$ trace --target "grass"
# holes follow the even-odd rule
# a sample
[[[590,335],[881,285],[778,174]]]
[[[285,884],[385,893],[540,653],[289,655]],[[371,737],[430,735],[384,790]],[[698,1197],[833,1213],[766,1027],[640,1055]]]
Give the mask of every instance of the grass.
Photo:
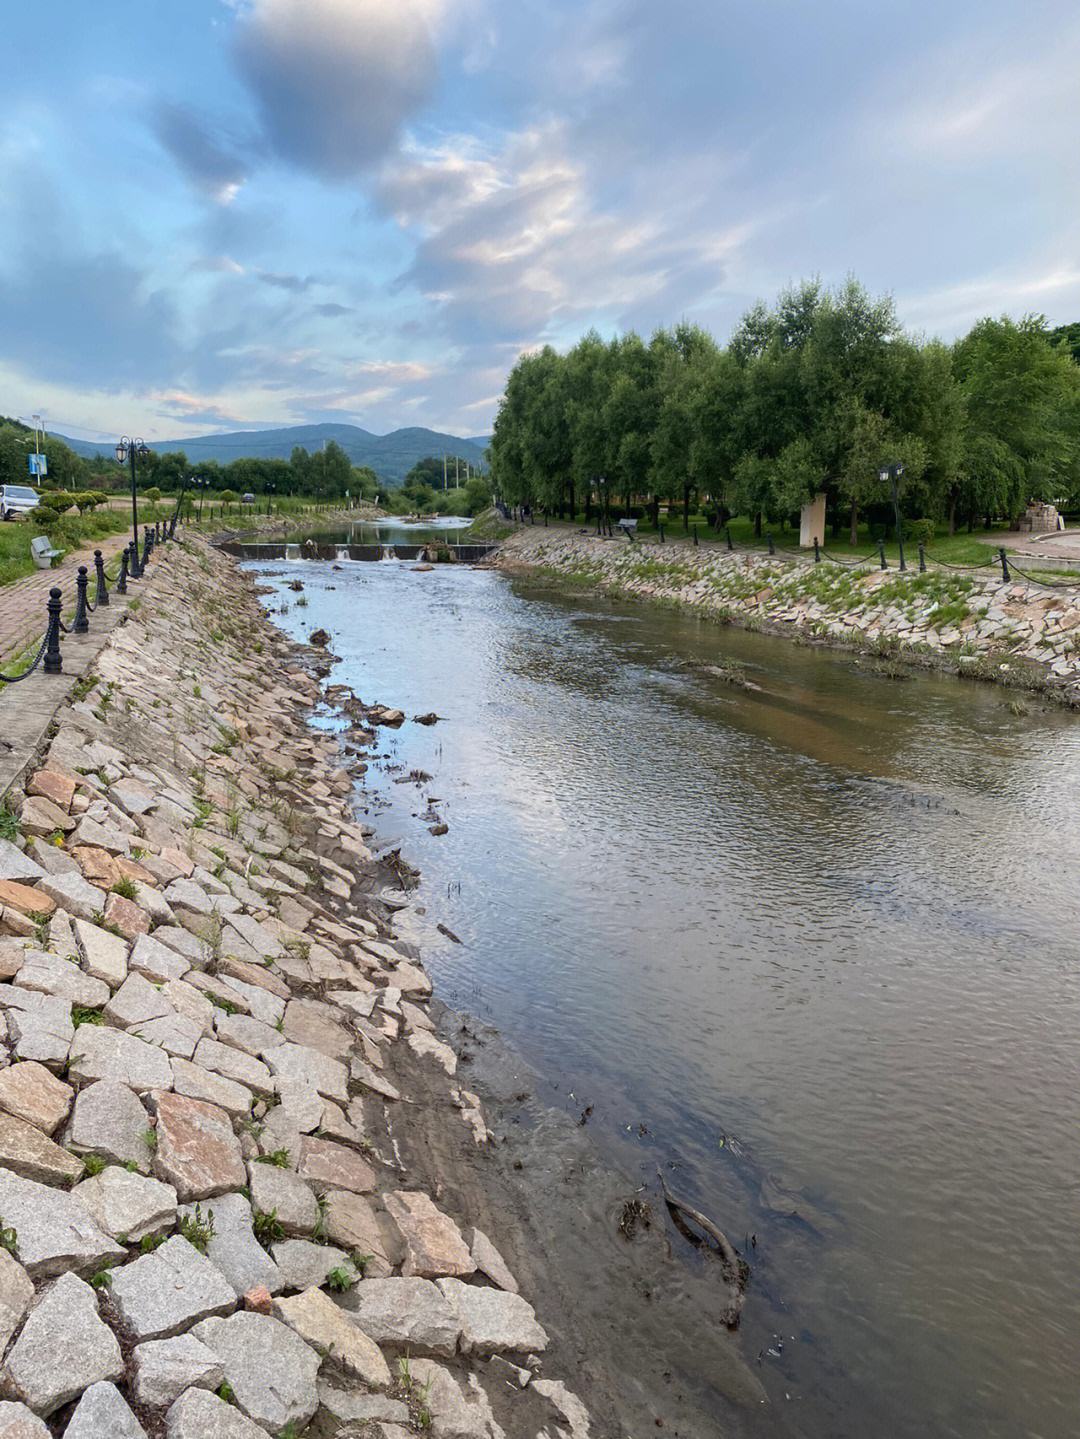
[[[327,1286],[336,1292],[345,1292],[353,1286],[357,1281],[358,1276],[350,1270],[340,1266],[329,1271],[326,1280]]]
[[[17,816],[5,804],[0,807],[0,838],[14,843],[20,838],[20,830]]]
[[[256,1238],[264,1248],[284,1238],[284,1228],[277,1216],[277,1208],[270,1211],[263,1211],[256,1208],[253,1212],[253,1230]]]
[[[110,892],[130,901],[134,901],[137,897],[137,889],[135,883],[130,878],[124,877],[112,885]]]
[[[104,1017],[101,1009],[72,1005],[71,1018],[72,1025],[76,1028],[85,1024],[102,1026],[105,1022]]]
[[[6,1250],[15,1257],[17,1249],[17,1233],[16,1229],[5,1225],[3,1219],[0,1217],[0,1247]]]
[[[179,1223],[180,1234],[194,1247],[205,1255],[209,1243],[215,1232],[213,1210],[207,1210],[204,1216],[200,1203],[196,1203],[192,1214],[181,1216]]]
[[[290,1153],[288,1149],[282,1148],[257,1157],[256,1162],[288,1170],[290,1162]]]
[[[107,1162],[103,1156],[95,1154],[88,1154],[82,1157],[85,1174],[91,1178],[101,1173],[106,1167]]]
[[[77,518],[63,519],[49,528],[55,547],[70,551],[112,535],[127,532],[131,523],[130,509],[102,508]],[[0,522],[0,585],[8,584],[35,572],[36,568],[30,556],[30,542],[41,530],[29,521]],[[165,507],[144,502],[139,509],[139,524],[150,523],[164,515]]]

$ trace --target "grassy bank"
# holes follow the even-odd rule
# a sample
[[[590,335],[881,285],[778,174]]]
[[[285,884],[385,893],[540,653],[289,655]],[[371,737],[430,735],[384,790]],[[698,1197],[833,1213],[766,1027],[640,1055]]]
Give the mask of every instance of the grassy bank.
[[[45,528],[29,520],[0,523],[0,585],[8,584],[36,571],[30,550],[31,540],[46,532],[55,547],[70,552],[86,547],[105,538],[128,531],[131,525],[131,511],[104,507],[77,517],[60,517]],[[171,508],[163,502],[140,504],[139,513],[140,525],[151,524],[172,514]]]

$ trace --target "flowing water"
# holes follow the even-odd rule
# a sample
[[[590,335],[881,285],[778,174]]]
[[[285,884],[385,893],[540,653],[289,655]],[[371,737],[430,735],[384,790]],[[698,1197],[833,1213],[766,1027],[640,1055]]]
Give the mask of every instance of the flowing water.
[[[292,564],[260,568],[290,610],[278,620],[300,638],[319,626],[333,633],[334,679],[414,715],[436,710],[446,722],[381,732],[369,810],[382,842],[398,844],[423,873],[423,898],[465,943],[441,942],[424,953],[441,998],[496,1025],[546,1080],[545,1098],[575,1114],[592,1105],[587,1133],[613,1160],[650,1183],[664,1164],[677,1188],[746,1248],[754,1270],[740,1340],[773,1400],[763,1433],[898,1439],[1057,1439],[1080,1430],[1080,723],[1037,704],[1017,715],[1007,693],[946,678],[886,679],[868,663],[651,609],[562,596],[535,583],[453,565],[415,574],[408,564]],[[430,836],[429,796],[450,833]],[[304,609],[283,586],[297,576],[306,584]],[[722,1413],[716,1430],[742,1433],[743,1419]],[[729,683],[733,661],[756,687]],[[395,784],[417,769],[431,780]]]

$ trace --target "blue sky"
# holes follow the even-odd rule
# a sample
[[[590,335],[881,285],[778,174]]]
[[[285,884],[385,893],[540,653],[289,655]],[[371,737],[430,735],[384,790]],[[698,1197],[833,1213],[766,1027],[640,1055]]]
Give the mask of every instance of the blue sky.
[[[874,290],[890,290],[910,327],[951,338],[984,313],[1043,311],[1054,323],[1080,318],[1080,11],[1065,0],[668,0],[105,0],[6,7],[7,68],[0,136],[0,413],[44,413],[51,427],[93,439],[135,429],[152,439],[244,426],[343,420],[378,431],[417,423],[473,435],[488,431],[507,370],[520,352],[546,342],[566,346],[591,324],[605,333],[694,319],[724,338],[749,304],[806,275],[836,282],[852,271]]]

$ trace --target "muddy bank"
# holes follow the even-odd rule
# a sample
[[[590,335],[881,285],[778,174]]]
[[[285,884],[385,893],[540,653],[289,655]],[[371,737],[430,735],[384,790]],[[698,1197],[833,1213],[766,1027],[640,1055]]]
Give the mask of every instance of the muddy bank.
[[[489,562],[506,571],[530,572],[566,588],[667,605],[742,627],[791,635],[804,642],[840,647],[912,666],[945,670],[968,677],[1041,693],[1072,707],[1080,707],[1080,587],[1053,588],[1014,578],[1006,583],[993,566],[971,572],[941,568],[922,573],[825,562],[817,565],[800,558],[754,554],[680,543],[659,544],[600,538],[585,534],[529,528],[509,536]]]
[[[464,1214],[491,1235],[546,1325],[551,1343],[545,1361],[562,1375],[589,1408],[592,1435],[628,1435],[659,1428],[676,1436],[784,1434],[786,1423],[769,1409],[756,1362],[748,1362],[729,1312],[731,1294],[719,1259],[671,1221],[656,1186],[646,1188],[599,1156],[587,1128],[587,1110],[576,1118],[544,1102],[537,1077],[495,1030],[433,998],[437,1038],[449,1048],[439,1058],[479,1107],[468,1112],[469,1129],[446,1123],[447,1079],[400,1047],[389,1054],[388,1075],[413,1103],[388,1113],[394,1150],[407,1169],[453,1215]],[[336,714],[342,765],[360,782],[378,750],[382,727],[438,722],[433,713],[413,717],[336,683],[326,632],[316,632],[305,663],[323,678],[319,723]],[[413,899],[419,874],[409,866],[407,851],[385,854],[377,873],[398,949],[421,965],[426,940],[436,941],[440,917]],[[365,836],[378,851],[377,831],[365,825]]]

